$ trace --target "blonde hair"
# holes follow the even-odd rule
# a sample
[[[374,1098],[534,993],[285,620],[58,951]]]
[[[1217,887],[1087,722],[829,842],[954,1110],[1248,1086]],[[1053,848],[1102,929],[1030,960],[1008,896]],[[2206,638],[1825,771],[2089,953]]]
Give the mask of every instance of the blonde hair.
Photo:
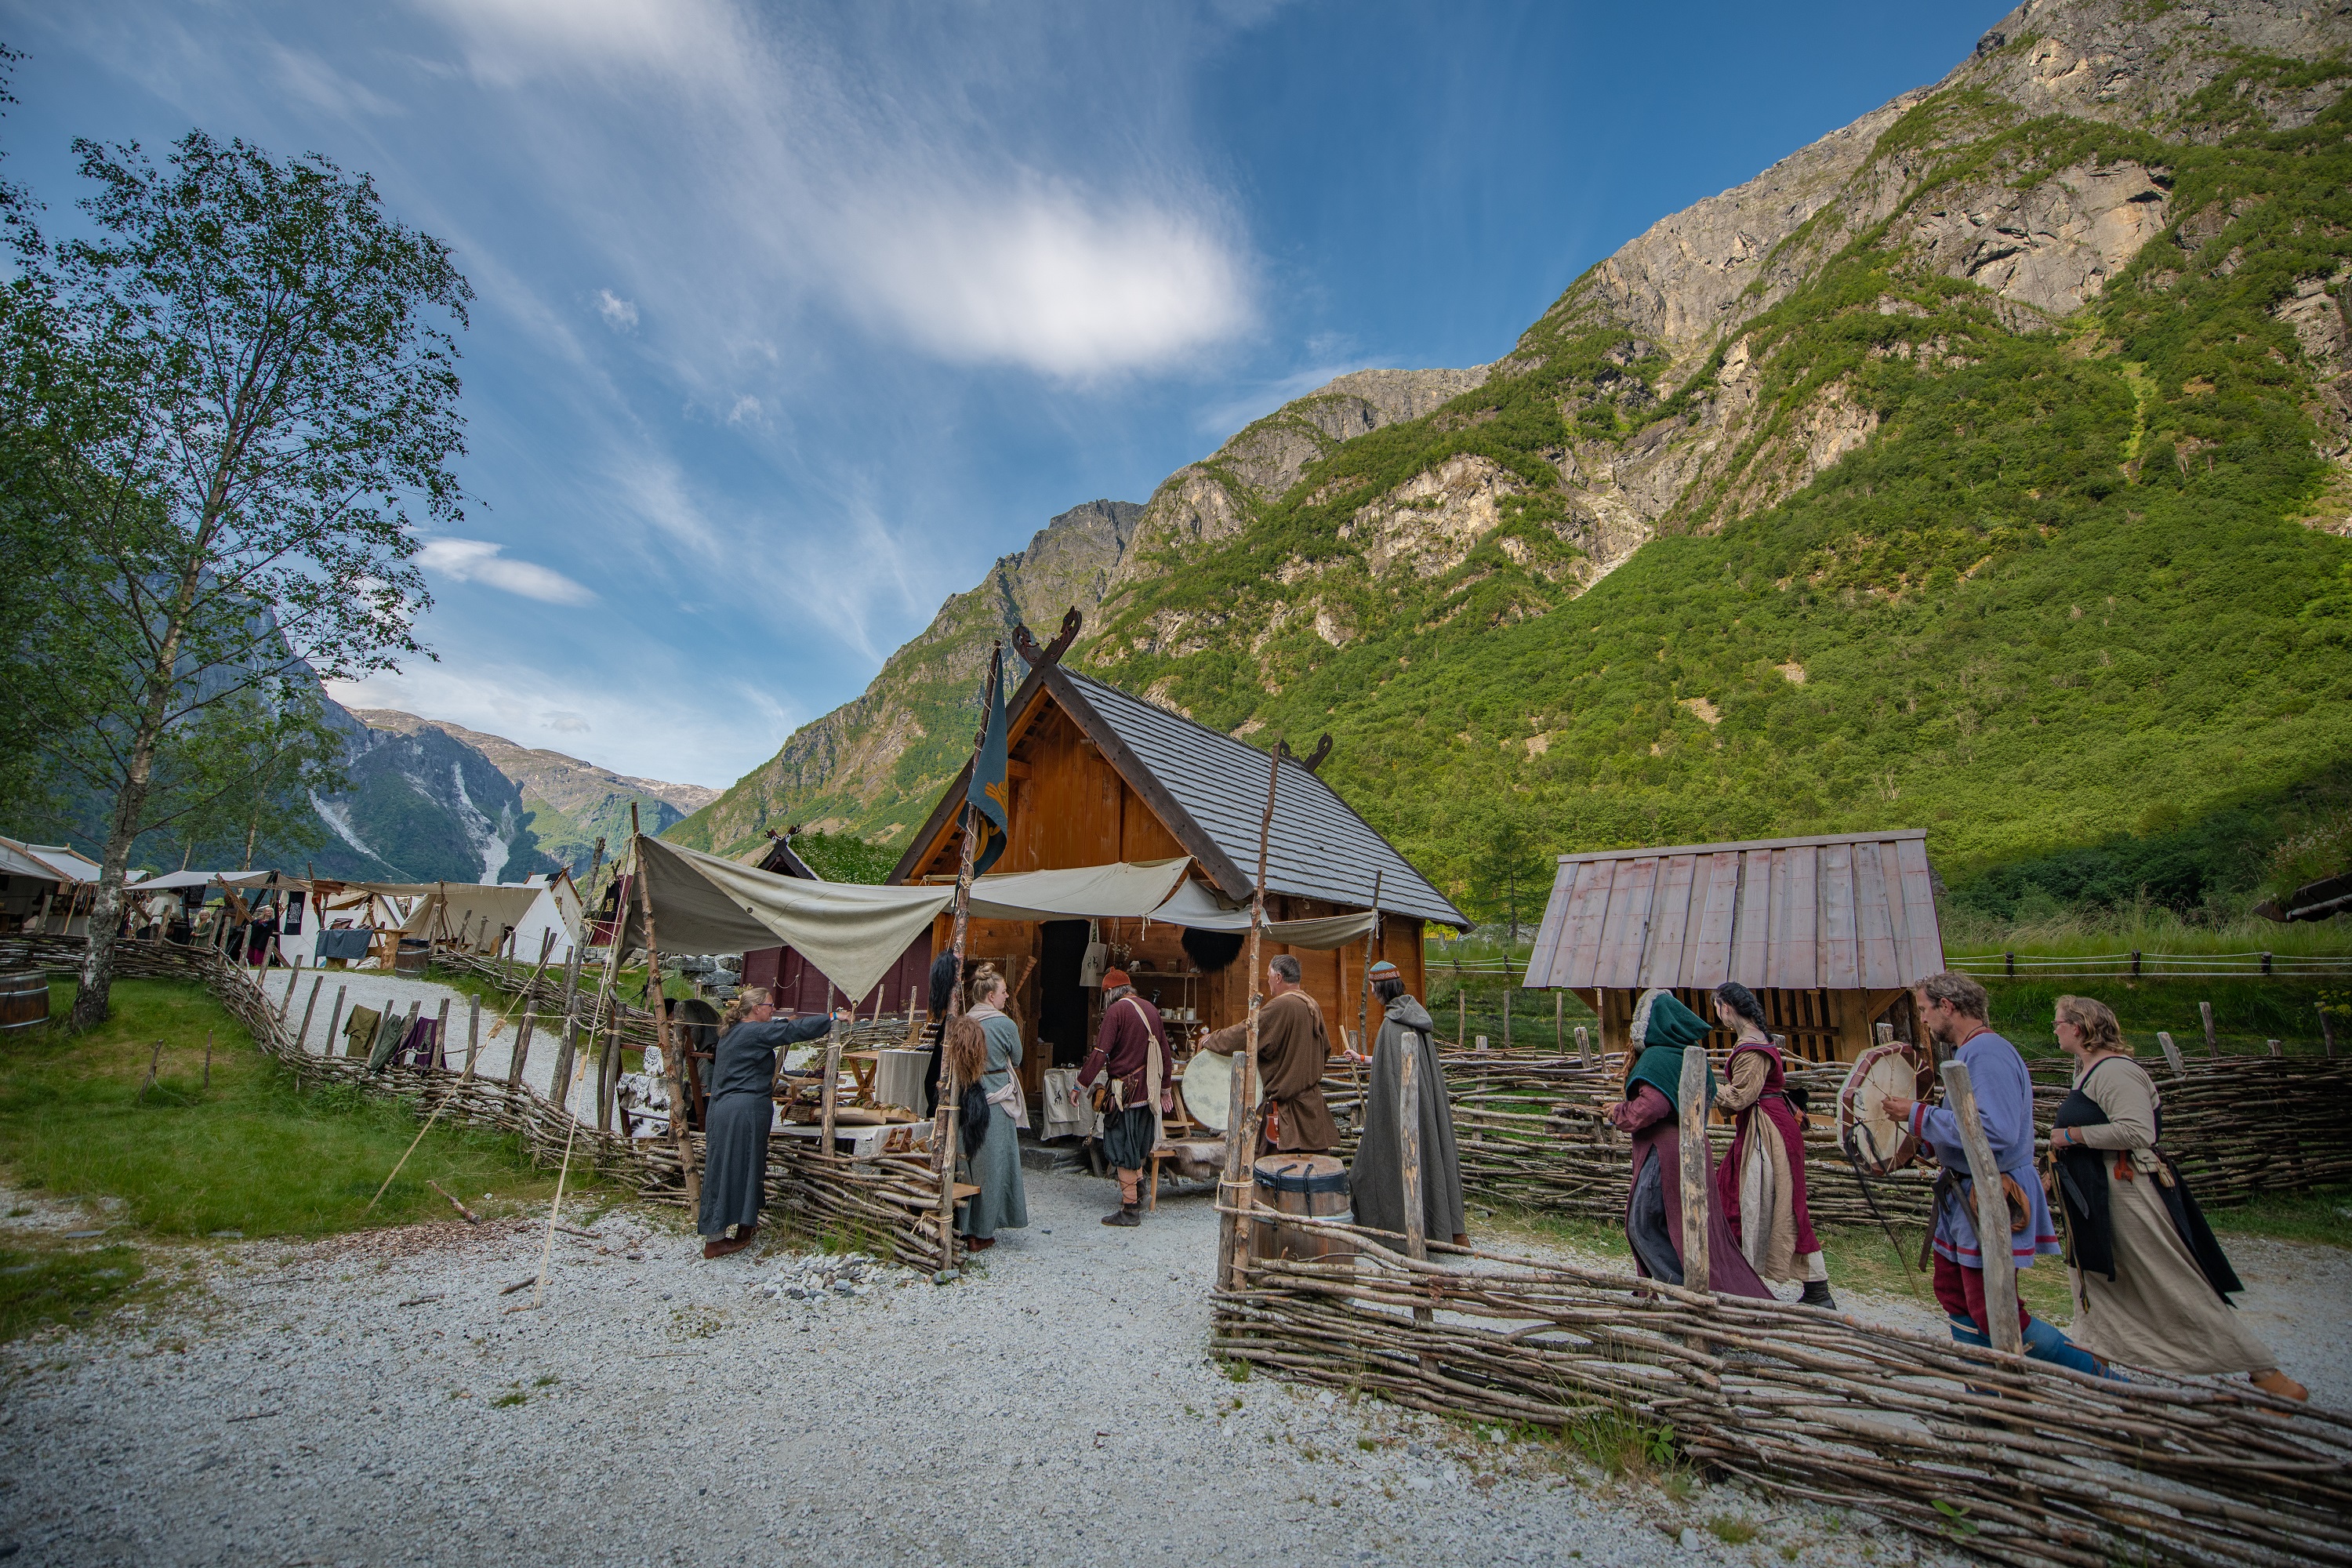
[[[772,1004],[773,999],[770,988],[763,986],[745,987],[727,1002],[721,1013],[720,1026],[722,1031],[730,1029],[742,1021],[749,1010],[757,1006]]]
[[[2072,1025],[2082,1032],[2085,1048],[2095,1051],[2122,1051],[2126,1050],[2116,1017],[2107,1005],[2095,999],[2069,994],[2057,997],[2054,1011],[2060,1019]]]

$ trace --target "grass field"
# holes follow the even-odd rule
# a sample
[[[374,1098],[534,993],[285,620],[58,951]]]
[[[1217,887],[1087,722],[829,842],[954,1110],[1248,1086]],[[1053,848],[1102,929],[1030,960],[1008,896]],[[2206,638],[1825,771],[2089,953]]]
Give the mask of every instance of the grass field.
[[[556,1176],[524,1163],[519,1141],[436,1127],[371,1213],[367,1203],[416,1135],[418,1123],[401,1105],[343,1089],[298,1089],[292,1077],[257,1051],[244,1030],[195,984],[128,980],[114,986],[113,1016],[102,1028],[75,1038],[55,1028],[13,1043],[0,1061],[0,1166],[16,1186],[63,1199],[119,1199],[125,1216],[152,1236],[199,1237],[227,1229],[250,1237],[311,1236],[449,1213],[427,1179],[472,1202],[538,1201],[551,1193]],[[53,986],[52,1016],[62,1016],[71,1002],[70,984]],[[205,1081],[206,1039],[212,1041],[209,1083]],[[152,1061],[156,1081],[142,1092]]]

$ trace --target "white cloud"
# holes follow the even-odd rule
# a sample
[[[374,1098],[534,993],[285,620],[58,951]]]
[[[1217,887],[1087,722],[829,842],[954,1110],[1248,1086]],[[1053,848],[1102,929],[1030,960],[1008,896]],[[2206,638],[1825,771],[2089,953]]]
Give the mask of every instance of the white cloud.
[[[763,405],[758,397],[746,394],[739,396],[726,417],[726,423],[731,426],[760,422],[763,415]]]
[[[598,295],[598,310],[607,325],[616,331],[634,331],[640,322],[637,309],[633,301],[620,298],[608,289],[600,289]]]
[[[741,693],[678,683],[646,691],[603,682],[576,689],[541,670],[476,654],[329,685],[330,695],[348,707],[394,709],[501,736],[527,747],[548,747],[631,775],[724,787],[772,757],[797,720],[768,702],[750,710],[770,716],[764,727],[748,724]]]
[[[535,563],[502,558],[503,545],[488,542],[444,538],[426,542],[416,557],[422,568],[458,582],[476,582],[518,595],[551,604],[578,605],[594,603],[597,595],[585,586],[552,570]]]

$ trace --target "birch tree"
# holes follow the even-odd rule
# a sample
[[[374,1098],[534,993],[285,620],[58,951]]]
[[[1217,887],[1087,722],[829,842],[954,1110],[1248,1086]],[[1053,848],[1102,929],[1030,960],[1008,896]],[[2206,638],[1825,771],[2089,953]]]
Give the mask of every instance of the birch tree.
[[[413,620],[429,602],[413,561],[420,521],[457,523],[464,497],[450,464],[464,452],[455,340],[473,294],[442,243],[386,216],[372,182],[315,154],[289,160],[193,131],[158,168],[135,146],[75,142],[96,237],[61,245],[26,269],[62,328],[83,406],[68,458],[46,469],[47,507],[79,532],[74,561],[50,574],[47,636],[66,657],[42,659],[58,702],[89,713],[87,729],[61,740],[61,765],[104,809],[103,869],[71,1024],[87,1028],[106,1016],[131,847],[163,817],[249,800],[259,782],[325,764],[315,679],[355,679],[421,652]]]

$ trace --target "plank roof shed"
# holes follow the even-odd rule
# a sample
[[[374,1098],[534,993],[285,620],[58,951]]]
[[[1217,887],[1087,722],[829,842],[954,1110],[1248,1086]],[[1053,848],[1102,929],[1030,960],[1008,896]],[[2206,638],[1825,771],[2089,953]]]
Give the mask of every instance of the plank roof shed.
[[[1069,716],[1225,898],[1244,902],[1250,895],[1273,754],[1055,663],[1034,668],[1007,705],[1012,731],[1021,735],[1036,704],[1049,699]],[[1381,910],[1464,927],[1469,921],[1425,877],[1315,773],[1295,760],[1283,763],[1276,784],[1266,871],[1266,889],[1358,909],[1372,907],[1376,881]],[[896,883],[910,877],[950,823],[969,783],[969,762],[920,828],[889,879]]]
[[[1733,980],[1757,990],[1897,991],[1945,967],[1923,829],[1620,850],[1563,856],[1527,971],[1526,985],[1578,989],[1707,988]]]

